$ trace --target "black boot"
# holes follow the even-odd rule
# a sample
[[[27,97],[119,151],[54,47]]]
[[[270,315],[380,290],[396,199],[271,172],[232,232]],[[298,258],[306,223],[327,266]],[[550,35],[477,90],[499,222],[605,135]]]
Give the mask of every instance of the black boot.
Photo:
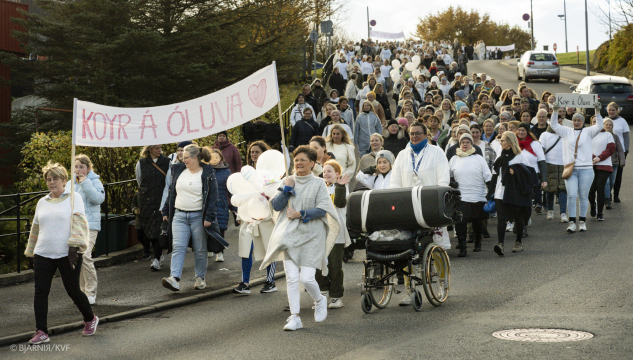
[[[459,238],[458,239],[458,245],[460,246],[459,250],[458,257],[465,257],[467,253],[466,237],[461,237]]]
[[[468,239],[467,243],[474,243],[475,239],[475,235],[472,233],[468,235]]]
[[[590,213],[591,217],[596,217],[596,212],[597,214],[596,207],[596,203],[590,203]]]
[[[473,252],[480,252],[481,250],[482,235],[475,235],[474,247]]]

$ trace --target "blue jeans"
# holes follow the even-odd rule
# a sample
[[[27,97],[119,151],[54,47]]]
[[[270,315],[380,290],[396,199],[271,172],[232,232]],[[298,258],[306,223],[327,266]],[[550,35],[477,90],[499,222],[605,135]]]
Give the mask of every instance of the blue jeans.
[[[246,284],[250,284],[250,279],[251,271],[253,263],[253,252],[254,246],[252,243],[250,253],[248,258],[242,258],[242,281]],[[274,282],[274,278],[276,267],[276,262],[272,262],[267,268],[267,282]]]
[[[589,191],[595,175],[592,167],[588,167],[584,168],[575,168],[570,178],[565,180],[567,193],[568,206],[568,217],[573,218],[577,217],[576,200],[579,199],[580,203],[580,211],[577,216],[579,217],[585,218],[589,205],[588,195],[589,197]]]
[[[567,192],[563,191],[558,191],[558,192],[560,211],[561,214],[566,213],[567,209]],[[548,192],[546,193],[547,205],[547,209],[549,210],[553,210],[554,208],[555,197],[556,193],[554,192],[550,193]]]
[[[187,246],[190,238],[192,239],[195,263],[195,269],[196,277],[205,278],[207,267],[207,238],[203,223],[203,211],[191,212],[183,212],[176,209],[172,222],[173,244],[173,248],[171,264],[171,276],[177,278],[181,278]]]
[[[613,171],[607,180],[607,184],[605,186],[605,198],[607,199],[611,199],[611,192],[613,188],[619,167],[615,166],[613,166]]]

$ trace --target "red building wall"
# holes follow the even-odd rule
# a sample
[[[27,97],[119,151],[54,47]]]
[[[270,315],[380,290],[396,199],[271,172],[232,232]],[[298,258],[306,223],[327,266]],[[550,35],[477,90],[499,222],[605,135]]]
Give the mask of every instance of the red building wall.
[[[0,51],[6,51],[20,55],[24,55],[18,41],[10,35],[13,29],[23,31],[23,28],[17,25],[9,19],[22,17],[18,10],[21,9],[28,12],[30,6],[10,1],[0,0]],[[0,123],[5,123],[10,121],[11,111],[11,88],[7,86],[0,86]],[[13,184],[13,169],[0,167],[0,186],[6,187]],[[0,77],[10,81],[11,74],[9,67],[0,64]],[[7,149],[0,149],[0,157],[8,151]],[[10,134],[0,134],[2,136],[10,136]]]

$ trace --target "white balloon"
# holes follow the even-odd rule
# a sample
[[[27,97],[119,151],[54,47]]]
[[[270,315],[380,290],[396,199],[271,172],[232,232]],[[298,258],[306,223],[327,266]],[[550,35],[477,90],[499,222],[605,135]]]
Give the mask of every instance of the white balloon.
[[[262,191],[263,187],[259,180],[256,170],[251,166],[242,166],[241,173],[243,177],[243,178],[247,180],[257,191]]]
[[[250,222],[248,223],[254,222],[254,221],[248,211],[247,206],[248,205],[243,205],[245,206],[238,207],[238,217],[243,221]]]
[[[278,179],[276,179],[270,171],[260,169],[256,171],[258,180],[262,186],[262,187],[266,187],[269,184],[275,183]]]
[[[394,75],[399,73],[398,70],[394,69],[393,68],[390,72],[390,76],[392,77],[396,76]]]
[[[278,189],[280,188],[282,181],[275,181],[277,182],[268,185],[264,187],[263,193],[270,198],[271,198],[276,194]]]
[[[392,62],[392,66],[395,68],[399,68],[401,66],[401,62],[399,60],[395,59]]]
[[[417,65],[420,64],[421,60],[420,56],[419,55],[415,55],[414,57],[413,55],[412,62]]]
[[[400,75],[398,74],[394,74],[396,75],[392,76],[392,80],[395,84],[396,83],[400,80]]]
[[[250,193],[233,194],[231,197],[231,204],[236,207],[240,207],[246,205],[250,199],[261,194],[260,192],[248,192]]]
[[[280,179],[286,172],[284,155],[280,151],[274,150],[267,150],[258,157],[256,168],[257,166],[257,170],[265,170],[270,172],[276,179]]]
[[[256,192],[258,190],[254,186],[243,177],[241,173],[235,173],[231,174],[227,180],[227,187],[228,191],[233,194]]]
[[[416,80],[420,74],[420,71],[417,69],[416,69],[412,71],[412,75]]]
[[[251,219],[256,221],[261,220],[267,217],[270,213],[268,200],[261,195],[251,199],[248,203],[248,212],[251,217]]]
[[[406,70],[411,71],[415,70],[416,66],[414,63],[413,63],[410,62],[405,65]]]

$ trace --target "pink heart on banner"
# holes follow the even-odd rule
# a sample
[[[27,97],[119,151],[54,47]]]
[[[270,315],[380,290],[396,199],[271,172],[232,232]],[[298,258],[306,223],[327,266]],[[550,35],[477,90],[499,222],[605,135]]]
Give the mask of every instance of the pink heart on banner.
[[[266,92],[267,88],[266,83],[266,79],[262,79],[258,85],[251,85],[248,90],[248,94],[250,99],[256,106],[261,108],[263,106],[266,96]]]

